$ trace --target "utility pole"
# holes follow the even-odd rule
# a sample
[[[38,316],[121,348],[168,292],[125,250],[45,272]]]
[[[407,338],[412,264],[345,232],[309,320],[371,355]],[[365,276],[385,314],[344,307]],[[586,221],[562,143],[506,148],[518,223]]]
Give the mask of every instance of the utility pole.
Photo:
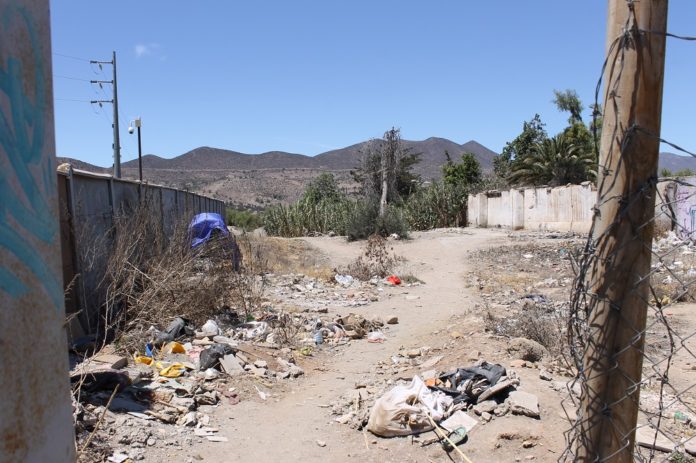
[[[111,81],[95,80],[89,81],[92,83],[101,85],[105,83],[112,84],[113,96],[113,100],[94,100],[90,102],[94,104],[112,103],[113,107],[113,143],[114,159],[113,176],[116,178],[121,178],[121,165],[120,146],[119,123],[118,101],[117,88],[117,77],[116,54],[114,50],[112,53],[112,61],[101,61],[91,60],[90,63],[99,65],[108,64],[112,65],[113,71],[113,77]]]
[[[639,402],[649,291],[649,280],[655,197],[660,132],[668,0],[633,1],[625,0],[609,0],[607,35],[607,63],[604,76],[604,113],[599,165],[598,194],[592,240],[595,254],[583,285],[588,299],[587,342],[584,353],[576,455],[576,461],[632,462]]]

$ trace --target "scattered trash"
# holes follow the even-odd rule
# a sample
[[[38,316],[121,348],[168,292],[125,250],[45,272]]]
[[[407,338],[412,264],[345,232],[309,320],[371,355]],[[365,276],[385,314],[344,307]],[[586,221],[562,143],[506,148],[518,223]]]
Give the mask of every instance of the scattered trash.
[[[476,402],[481,395],[488,389],[497,384],[500,379],[506,375],[506,369],[500,365],[482,362],[481,365],[458,369],[440,376],[437,385],[432,388],[443,392],[452,397],[455,403],[465,402],[470,403]]]
[[[385,335],[380,331],[374,331],[369,333],[367,338],[368,342],[373,343],[383,343],[386,339]]]
[[[165,345],[162,349],[162,353],[165,354],[176,354],[180,353],[185,354],[186,350],[183,345],[178,342],[174,341],[171,341]]]
[[[221,331],[217,324],[214,320],[208,320],[201,328],[201,332],[203,336],[211,337],[216,336],[221,334]]]
[[[259,389],[258,386],[255,386],[255,388],[259,396],[263,401],[267,400],[267,394]]]
[[[385,437],[403,436],[426,431],[433,429],[428,416],[429,414],[436,422],[442,419],[448,406],[452,404],[452,399],[440,392],[430,390],[419,376],[415,376],[409,385],[398,385],[377,400],[371,411],[367,426],[367,430],[378,436]]]
[[[401,284],[401,279],[395,275],[392,275],[386,278],[386,282],[392,285],[396,286]]]
[[[159,333],[156,339],[156,344],[161,345],[185,335],[191,336],[195,333],[190,322],[180,317],[178,317],[172,321],[165,331]],[[146,355],[152,357],[152,352],[146,351]]]
[[[340,284],[345,287],[351,286],[353,284],[354,280],[352,276],[350,275],[346,275],[336,274],[334,278],[336,282]]]
[[[209,368],[215,368],[219,363],[220,358],[228,354],[235,352],[234,348],[226,344],[214,344],[214,345],[205,350],[200,353],[199,368],[201,371],[206,370]]]
[[[176,378],[182,375],[185,370],[185,366],[180,363],[175,363],[168,366],[163,369],[159,372],[159,375],[164,377],[171,378]]]

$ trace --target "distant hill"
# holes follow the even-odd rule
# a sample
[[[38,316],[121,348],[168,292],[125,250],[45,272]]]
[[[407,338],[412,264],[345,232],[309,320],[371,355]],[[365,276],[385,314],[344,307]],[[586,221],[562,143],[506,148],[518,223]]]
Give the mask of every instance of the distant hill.
[[[248,154],[214,147],[200,147],[173,158],[167,159],[154,155],[143,156],[143,167],[150,169],[185,170],[249,170],[272,169],[313,169],[333,171],[353,169],[359,165],[362,157],[371,143],[381,143],[377,140],[363,142],[343,148],[322,153],[313,157],[300,154],[274,151],[258,154]],[[404,140],[404,146],[414,153],[421,153],[421,162],[413,169],[426,179],[437,178],[441,175],[441,167],[445,162],[445,150],[456,162],[464,151],[473,153],[479,161],[483,169],[490,169],[496,153],[473,140],[461,145],[448,139],[432,137],[422,141],[412,141]],[[122,164],[122,168],[137,168],[138,164],[137,160],[132,160]]]
[[[667,169],[674,173],[681,170],[690,169],[696,173],[696,158],[688,155],[679,155],[667,152],[660,153],[659,166],[659,170]]]
[[[362,157],[372,143],[380,144],[381,140],[370,140],[310,157],[302,154],[274,151],[258,154],[248,154],[235,151],[204,146],[169,159],[152,154],[143,156],[143,174],[146,181],[171,186],[221,198],[242,207],[261,208],[271,204],[292,202],[299,197],[309,181],[323,172],[333,172],[342,187],[350,191],[356,187],[348,171],[360,165]],[[485,170],[490,170],[496,153],[473,140],[460,144],[444,138],[433,137],[420,141],[403,140],[405,147],[414,153],[421,153],[421,161],[413,169],[426,180],[441,177],[441,166],[446,162],[445,151],[456,162],[464,152],[472,152]],[[68,158],[59,158],[59,162],[71,162],[76,168],[102,173],[111,173],[111,168],[104,168]],[[136,158],[122,164],[123,177],[138,178],[138,162]]]

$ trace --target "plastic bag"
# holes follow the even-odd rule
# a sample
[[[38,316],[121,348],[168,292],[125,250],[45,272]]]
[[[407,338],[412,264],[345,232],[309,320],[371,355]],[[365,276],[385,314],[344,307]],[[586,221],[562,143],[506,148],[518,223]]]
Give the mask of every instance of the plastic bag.
[[[171,378],[176,378],[182,375],[185,370],[185,366],[180,363],[175,363],[161,370],[159,373],[160,376]]]
[[[168,343],[162,348],[162,353],[166,354],[170,354],[175,353],[173,354],[181,353],[185,355],[186,351],[183,345],[178,342],[174,341],[172,341]]]
[[[401,282],[400,278],[395,275],[391,275],[385,280],[389,283],[396,286],[401,284]]]
[[[334,278],[335,278],[335,281],[343,286],[347,287],[353,284],[354,278],[350,275],[346,275],[336,274]]]
[[[235,352],[235,349],[226,344],[214,344],[214,345],[200,353],[199,360],[199,367],[201,371],[207,370],[209,368],[215,368],[219,363],[219,359],[224,356]]]
[[[429,419],[428,414],[436,422],[444,418],[447,407],[452,404],[452,399],[440,392],[430,390],[419,376],[415,376],[409,385],[400,385],[393,388],[377,400],[371,411],[367,426],[368,430],[377,436],[386,437],[401,436],[424,432],[433,429]]]

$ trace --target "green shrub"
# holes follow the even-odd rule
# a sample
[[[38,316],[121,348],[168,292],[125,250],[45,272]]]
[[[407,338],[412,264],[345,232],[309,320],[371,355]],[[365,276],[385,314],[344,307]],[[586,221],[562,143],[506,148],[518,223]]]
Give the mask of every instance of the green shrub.
[[[226,221],[228,225],[237,227],[247,231],[253,230],[262,226],[263,222],[262,217],[257,213],[244,210],[240,210],[228,208],[226,211]]]
[[[347,225],[346,234],[350,241],[366,239],[372,235],[388,236],[395,233],[403,238],[408,237],[409,228],[408,223],[401,209],[388,204],[387,210],[384,217],[379,217],[379,201],[375,198],[373,199],[366,199],[357,201],[352,215]]]
[[[355,203],[346,199],[337,200],[329,199],[316,202],[305,197],[292,205],[279,205],[268,209],[265,214],[264,221],[266,232],[270,235],[288,237],[296,237],[317,234],[325,234],[331,232],[341,235],[345,234],[347,223],[352,214],[355,207]]]
[[[466,225],[466,215],[468,188],[458,185],[449,184],[441,181],[420,189],[409,198],[404,207],[406,216],[411,229],[420,230],[447,227],[458,227]]]

